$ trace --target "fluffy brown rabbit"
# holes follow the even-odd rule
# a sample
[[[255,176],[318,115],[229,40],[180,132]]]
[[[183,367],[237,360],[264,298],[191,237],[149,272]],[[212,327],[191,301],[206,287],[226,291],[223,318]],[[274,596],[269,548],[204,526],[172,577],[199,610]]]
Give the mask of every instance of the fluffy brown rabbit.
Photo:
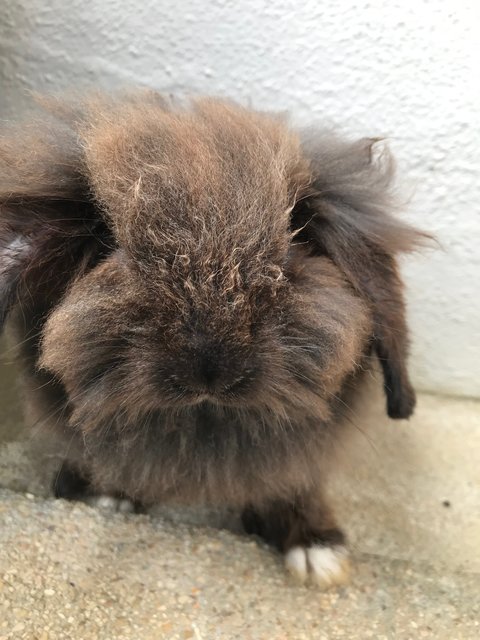
[[[397,253],[411,249],[418,234],[389,215],[392,161],[387,152],[373,154],[374,138],[351,142],[313,131],[300,135],[289,128],[282,117],[248,110],[224,100],[199,98],[178,104],[151,92],[118,97],[96,97],[75,105],[47,99],[38,121],[6,130],[0,143],[0,312],[2,322],[8,315],[18,343],[31,413],[50,432],[66,440],[68,455],[55,483],[56,495],[69,498],[91,491],[125,497],[146,506],[162,501],[230,505],[241,508],[246,529],[265,537],[285,554],[287,568],[299,578],[327,586],[345,580],[348,563],[344,538],[322,496],[322,463],[335,440],[343,413],[361,389],[363,376],[377,353],[383,369],[387,411],[392,418],[409,418],[416,401],[406,368],[408,342],[402,287],[395,260]]]

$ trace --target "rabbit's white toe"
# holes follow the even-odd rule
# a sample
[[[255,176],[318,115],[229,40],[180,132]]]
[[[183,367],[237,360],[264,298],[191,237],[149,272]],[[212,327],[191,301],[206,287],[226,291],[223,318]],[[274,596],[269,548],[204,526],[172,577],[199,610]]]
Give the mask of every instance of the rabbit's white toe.
[[[344,546],[329,546],[313,545],[308,547],[300,546],[293,547],[285,554],[285,565],[288,571],[298,582],[303,583],[309,581],[324,589],[334,586],[342,585],[348,582],[350,570],[350,565],[348,551]]]
[[[88,499],[88,504],[106,511],[110,512],[133,513],[135,509],[133,502],[124,498],[119,498],[108,495],[99,495]]]

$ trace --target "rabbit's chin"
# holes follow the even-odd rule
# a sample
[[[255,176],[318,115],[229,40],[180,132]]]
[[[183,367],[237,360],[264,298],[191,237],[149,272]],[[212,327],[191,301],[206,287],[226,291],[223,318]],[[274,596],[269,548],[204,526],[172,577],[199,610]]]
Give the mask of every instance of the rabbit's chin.
[[[205,392],[205,393],[192,394],[160,404],[159,406],[155,405],[154,409],[166,411],[170,410],[193,409],[203,406],[207,408],[228,409],[239,409],[254,408],[259,404],[257,396],[253,394],[232,396],[223,395]]]
[[[204,393],[195,397],[189,402],[186,404],[192,406],[207,404],[214,405],[220,407],[229,407],[233,408],[244,407],[248,405],[248,401],[244,398],[234,398],[222,397],[212,394],[208,393]]]
[[[192,406],[207,403],[218,405],[227,405],[229,400],[219,398],[219,397],[213,394],[207,393],[201,393],[196,396],[192,397],[186,404]]]

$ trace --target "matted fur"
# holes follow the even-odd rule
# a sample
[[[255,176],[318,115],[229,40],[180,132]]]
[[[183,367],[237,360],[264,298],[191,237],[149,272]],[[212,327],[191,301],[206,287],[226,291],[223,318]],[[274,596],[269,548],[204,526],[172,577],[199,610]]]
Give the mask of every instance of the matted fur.
[[[375,139],[351,143],[317,131],[302,137],[277,116],[248,110],[227,101],[201,98],[177,105],[152,92],[114,98],[98,96],[75,105],[44,99],[45,114],[36,124],[6,132],[0,144],[0,285],[2,316],[12,313],[35,417],[69,443],[69,456],[98,490],[118,492],[146,503],[167,500],[245,505],[293,504],[301,495],[309,506],[319,491],[323,459],[335,437],[339,416],[360,384],[374,349],[382,360],[389,415],[406,419],[413,411],[414,397],[406,367],[408,341],[402,290],[394,255],[412,248],[419,236],[392,216],[389,189],[394,167],[386,150],[380,159],[371,153]],[[289,521],[309,510],[298,507],[281,521]]]

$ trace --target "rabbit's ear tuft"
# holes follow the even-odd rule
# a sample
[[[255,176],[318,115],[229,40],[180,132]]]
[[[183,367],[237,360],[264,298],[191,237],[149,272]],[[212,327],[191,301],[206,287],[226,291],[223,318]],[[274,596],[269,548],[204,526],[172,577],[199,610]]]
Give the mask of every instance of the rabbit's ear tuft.
[[[31,126],[16,126],[0,132],[0,329],[13,305],[24,295],[30,299],[66,284],[76,273],[76,265],[84,261],[87,254],[91,256],[93,246],[105,230],[105,226],[91,199],[86,178],[83,173],[83,161],[76,133],[64,122],[57,122],[46,114],[42,120]]]
[[[292,219],[293,230],[298,230],[299,237],[307,241],[315,252],[327,255],[335,262],[355,289],[370,304],[374,321],[374,345],[383,369],[388,415],[393,418],[407,418],[412,414],[415,404],[415,394],[409,379],[407,368],[408,336],[402,283],[398,272],[395,257],[399,252],[411,250],[429,236],[418,232],[389,214],[392,204],[389,189],[394,167],[390,154],[384,148],[381,154],[375,154],[374,146],[377,140],[364,140],[354,143],[343,142],[329,136],[310,138],[306,150],[311,160],[313,176],[310,194],[299,202],[293,212]]]

